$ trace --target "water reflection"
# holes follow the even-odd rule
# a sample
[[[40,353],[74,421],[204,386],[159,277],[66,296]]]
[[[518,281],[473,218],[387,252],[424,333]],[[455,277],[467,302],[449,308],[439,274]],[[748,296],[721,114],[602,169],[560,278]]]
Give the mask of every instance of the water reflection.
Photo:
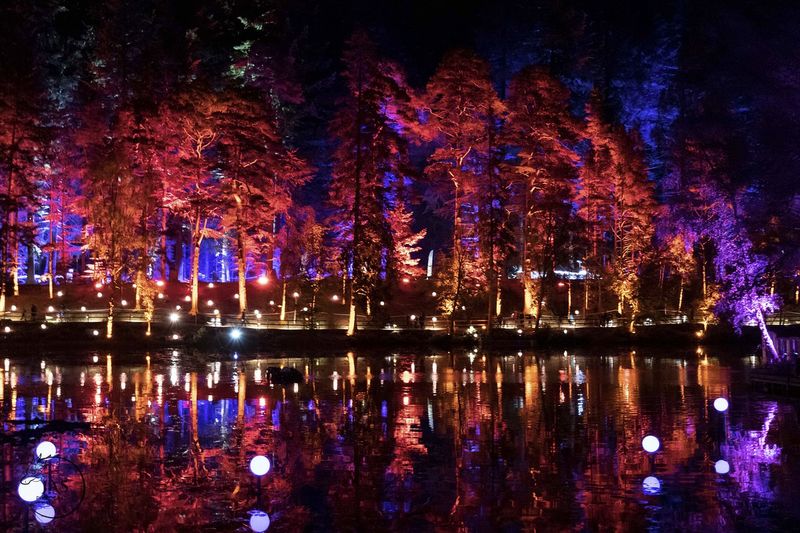
[[[526,529],[729,529],[733,527],[786,528],[800,515],[795,505],[800,438],[795,403],[754,396],[741,384],[750,359],[721,362],[704,354],[674,359],[631,353],[588,356],[478,353],[365,357],[352,353],[330,358],[287,357],[278,359],[225,355],[203,356],[172,351],[148,354],[87,354],[26,362],[10,353],[0,372],[0,401],[5,412],[0,527],[21,530],[26,515],[61,531],[86,529],[115,531],[188,529],[278,531],[346,529],[471,530]],[[38,503],[27,515],[14,489],[32,461],[32,451],[43,430],[71,428],[42,426],[42,422],[91,422],[91,431],[46,432],[65,456],[84,467],[87,495],[77,512],[61,517],[58,499]],[[271,471],[258,483],[248,466],[258,454],[268,457]],[[652,455],[641,449],[644,436],[657,435],[662,448]],[[80,480],[66,475],[63,487],[78,492]],[[714,407],[716,399],[727,398],[730,408],[721,412]]]

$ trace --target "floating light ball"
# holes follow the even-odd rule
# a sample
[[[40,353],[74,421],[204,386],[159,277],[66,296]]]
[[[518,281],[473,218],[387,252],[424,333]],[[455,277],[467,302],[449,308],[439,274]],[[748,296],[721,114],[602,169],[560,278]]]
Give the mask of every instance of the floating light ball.
[[[43,504],[37,505],[34,511],[34,515],[37,522],[41,524],[47,524],[51,522],[55,517],[55,510],[52,505],[45,503],[41,503]]]
[[[724,460],[717,460],[714,466],[716,473],[724,475],[730,472],[730,466],[728,462]]]
[[[98,292],[97,295],[98,298],[102,298],[103,297],[103,293],[102,292]]]
[[[645,451],[649,453],[654,453],[658,451],[660,447],[660,442],[658,438],[651,435],[647,435],[642,441],[642,446]]]
[[[5,326],[4,328],[4,332],[6,333],[10,333],[11,332],[11,328],[9,326]]]
[[[721,397],[714,400],[713,405],[715,409],[719,412],[726,412],[729,407],[729,403],[727,399]]]
[[[266,275],[260,275],[258,279],[258,283],[263,286],[268,284],[268,279]]]
[[[121,305],[123,306],[127,306],[128,304],[127,300],[123,299],[122,301],[121,299]]]
[[[17,309],[16,305],[11,305],[10,308],[11,311],[13,312],[17,310]]]
[[[237,340],[241,338],[241,330],[235,328],[231,330],[230,335],[233,340]]]
[[[62,297],[63,296],[63,292],[62,291],[58,291],[57,294],[58,297]]]
[[[251,511],[251,515],[249,524],[252,531],[257,533],[261,533],[265,531],[269,528],[270,524],[270,519],[267,513],[259,510]]]
[[[188,295],[186,297],[185,295],[184,301],[189,302],[191,301],[191,297],[192,296]]]
[[[41,497],[44,492],[44,484],[39,478],[30,476],[21,480],[18,486],[18,494],[23,501],[31,503]]]
[[[252,458],[249,466],[253,474],[260,477],[266,475],[269,471],[271,467],[271,464],[268,458],[262,455],[258,455]]]
[[[47,310],[51,313],[55,311],[54,307],[52,306],[48,306]]]
[[[179,314],[174,312],[169,315],[169,320],[174,323],[178,321],[179,319]]]
[[[35,453],[36,457],[40,460],[47,460],[52,458],[57,455],[57,449],[55,445],[50,441],[45,440],[39,443],[35,449]]]
[[[93,336],[97,336],[99,335],[99,331],[97,330],[93,330],[93,333],[92,331]]]
[[[86,311],[86,307],[85,306],[81,306],[80,309],[83,313],[84,312]]]
[[[338,301],[339,298],[338,295],[334,294],[331,298],[332,301],[334,302]]]
[[[651,495],[657,494],[660,492],[661,486],[659,479],[653,476],[648,476],[643,480],[642,487],[643,493]]]

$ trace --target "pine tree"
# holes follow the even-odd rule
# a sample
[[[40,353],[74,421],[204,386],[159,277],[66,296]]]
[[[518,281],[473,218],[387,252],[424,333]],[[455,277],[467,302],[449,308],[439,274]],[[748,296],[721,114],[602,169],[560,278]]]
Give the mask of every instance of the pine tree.
[[[335,236],[341,252],[343,276],[347,279],[348,335],[354,335],[356,328],[357,299],[363,299],[369,313],[371,296],[383,278],[398,270],[398,258],[407,261],[422,233],[414,233],[410,230],[406,202],[406,182],[410,173],[407,162],[407,142],[403,130],[406,110],[407,90],[402,74],[394,64],[379,58],[372,42],[361,32],[350,37],[343,59],[345,66],[343,77],[347,86],[347,91],[332,122],[331,130],[336,141],[329,202],[336,210],[332,218]],[[402,249],[397,256],[398,245]]]
[[[437,211],[453,223],[453,242],[449,253],[450,259],[438,264],[449,271],[436,277],[443,282],[439,288],[441,309],[450,317],[450,332],[454,329],[455,316],[468,294],[476,294],[483,276],[482,270],[480,233],[483,222],[494,226],[494,231],[487,232],[494,235],[503,223],[498,223],[496,210],[497,189],[488,182],[498,179],[494,135],[505,110],[492,86],[487,63],[470,52],[459,50],[448,54],[429,81],[420,105],[423,117],[421,132],[424,138],[434,143],[435,148],[429,159],[425,171]],[[481,197],[488,187],[494,190],[488,197]],[[496,277],[493,268],[489,279]]]
[[[520,213],[521,227],[520,262],[524,301],[523,315],[535,315],[537,327],[541,316],[546,284],[553,282],[556,268],[572,259],[569,255],[575,213],[573,206],[576,196],[577,165],[579,158],[574,148],[579,138],[579,127],[576,120],[569,112],[570,93],[566,87],[541,68],[531,67],[520,72],[511,82],[508,101],[509,113],[505,127],[505,141],[513,147],[516,157],[509,169],[513,174],[518,194],[517,208]]]

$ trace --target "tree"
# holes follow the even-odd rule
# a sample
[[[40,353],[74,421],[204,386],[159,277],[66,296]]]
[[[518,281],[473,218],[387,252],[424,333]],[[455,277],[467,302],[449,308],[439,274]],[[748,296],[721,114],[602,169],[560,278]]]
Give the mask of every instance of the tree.
[[[469,51],[459,50],[447,54],[427,85],[421,102],[422,124],[420,128],[423,138],[433,143],[435,148],[429,159],[425,170],[430,186],[430,203],[434,204],[437,212],[453,222],[453,239],[449,260],[438,263],[449,270],[445,276],[436,276],[443,281],[440,292],[440,306],[450,319],[450,332],[454,330],[455,315],[467,294],[477,292],[482,275],[481,271],[480,226],[484,222],[495,227],[487,233],[495,234],[499,227],[496,210],[500,209],[500,204],[495,204],[498,190],[488,182],[497,179],[493,134],[506,110],[492,87],[488,64]],[[489,185],[493,192],[486,198],[480,197]],[[495,244],[491,244],[491,252],[495,251]],[[490,262],[494,265],[493,252]],[[490,279],[496,276],[490,271]]]
[[[363,298],[369,313],[371,295],[382,279],[397,271],[398,259],[407,263],[416,243],[424,234],[411,232],[406,202],[406,184],[410,172],[407,161],[407,143],[402,126],[407,120],[407,89],[402,75],[396,65],[379,58],[373,44],[365,34],[357,33],[348,40],[343,59],[345,66],[343,74],[347,90],[332,121],[331,130],[336,141],[328,202],[336,209],[331,218],[337,245],[341,251],[343,276],[346,280],[346,294],[349,311],[348,336],[356,332],[357,298]]]
[[[569,111],[570,92],[564,85],[540,68],[532,67],[523,70],[512,80],[507,104],[509,112],[505,127],[505,139],[517,156],[510,166],[518,192],[518,208],[522,225],[520,251],[521,275],[524,299],[523,315],[535,315],[537,327],[540,319],[546,283],[552,282],[556,267],[570,261],[574,211],[573,204],[576,198],[576,168],[579,158],[574,147],[579,139],[579,125]]]
[[[627,303],[630,310],[630,324],[631,330],[638,312],[641,267],[648,258],[654,232],[652,224],[656,209],[652,184],[648,181],[640,145],[634,137],[620,126],[608,124],[600,115],[601,105],[596,93],[587,107],[587,136],[591,143],[580,177],[581,183],[582,214],[589,230],[588,240],[592,251],[587,263],[600,281],[604,272],[611,275],[611,287],[617,298],[617,311],[622,315]],[[598,288],[598,303],[603,289]]]

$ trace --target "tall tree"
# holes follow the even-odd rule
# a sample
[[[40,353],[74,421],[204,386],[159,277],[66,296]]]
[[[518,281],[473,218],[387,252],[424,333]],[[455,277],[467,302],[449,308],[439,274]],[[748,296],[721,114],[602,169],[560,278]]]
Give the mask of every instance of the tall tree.
[[[454,330],[455,314],[463,304],[466,294],[476,293],[483,277],[481,273],[480,226],[482,220],[499,228],[495,210],[496,191],[486,199],[481,197],[489,180],[497,178],[493,136],[505,110],[492,85],[487,63],[471,52],[458,50],[448,54],[427,84],[421,104],[423,138],[432,142],[435,148],[428,161],[425,172],[431,186],[431,200],[438,212],[453,222],[453,239],[448,261],[439,263],[449,271],[437,277],[444,282],[440,289],[440,305],[450,320],[450,332]],[[486,210],[486,204],[494,207]]]
[[[331,130],[336,141],[329,201],[335,209],[332,219],[338,245],[341,250],[343,276],[347,279],[348,335],[355,334],[358,299],[362,297],[369,313],[372,293],[388,272],[397,271],[397,258],[409,260],[394,252],[399,244],[409,253],[423,234],[411,232],[405,201],[407,195],[405,188],[410,172],[407,162],[407,143],[402,126],[407,122],[407,90],[403,76],[395,64],[379,58],[374,45],[364,33],[356,33],[348,41],[343,58],[345,68],[342,75],[348,88],[332,121]]]
[[[579,123],[569,112],[570,92],[565,86],[542,69],[531,67],[521,71],[511,82],[508,101],[509,114],[505,127],[505,141],[513,147],[516,157],[508,169],[513,173],[518,195],[517,205],[520,213],[521,225],[520,263],[524,302],[523,314],[535,316],[537,326],[541,315],[546,283],[552,283],[557,266],[564,265],[573,258],[569,257],[575,212],[573,205],[576,195],[577,164],[579,160],[575,147],[580,135]]]

